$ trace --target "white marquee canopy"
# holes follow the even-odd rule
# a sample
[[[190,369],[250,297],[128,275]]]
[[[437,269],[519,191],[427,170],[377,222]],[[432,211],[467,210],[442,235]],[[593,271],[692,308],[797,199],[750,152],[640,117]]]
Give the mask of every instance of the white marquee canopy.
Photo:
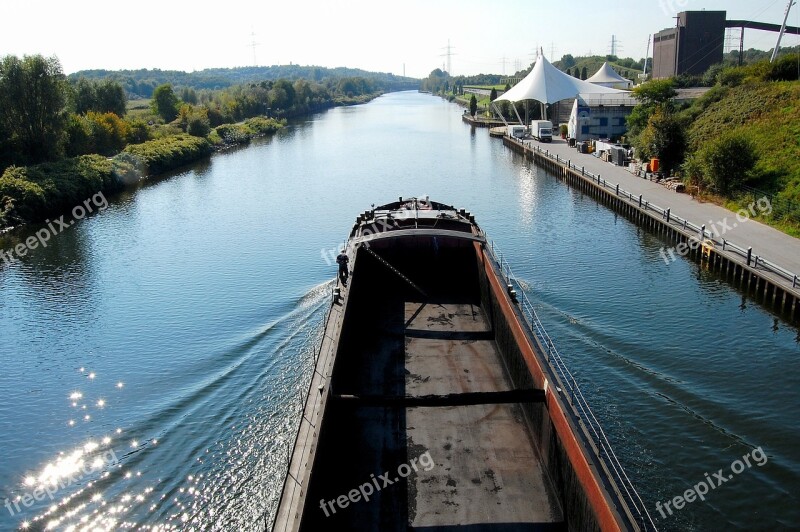
[[[531,72],[516,85],[494,101],[504,101],[517,102],[525,100],[535,100],[542,103],[551,104],[569,98],[574,98],[579,94],[629,93],[627,91],[606,87],[578,79],[566,74],[555,67],[541,54]]]
[[[613,87],[619,85],[626,87],[630,87],[631,81],[621,76],[606,62],[604,63],[597,72],[585,81],[596,84],[602,84],[609,87]]]

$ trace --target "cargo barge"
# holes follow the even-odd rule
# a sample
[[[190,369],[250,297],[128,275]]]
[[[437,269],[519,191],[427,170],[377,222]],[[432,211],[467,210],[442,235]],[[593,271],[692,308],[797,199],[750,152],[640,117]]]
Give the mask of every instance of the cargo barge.
[[[347,287],[340,281],[333,296],[298,432],[290,452],[288,469],[272,525],[273,532],[322,530],[428,531],[609,530],[652,530],[656,527],[575,382],[525,296],[469,211],[424,199],[402,199],[360,213],[346,243],[352,275]]]

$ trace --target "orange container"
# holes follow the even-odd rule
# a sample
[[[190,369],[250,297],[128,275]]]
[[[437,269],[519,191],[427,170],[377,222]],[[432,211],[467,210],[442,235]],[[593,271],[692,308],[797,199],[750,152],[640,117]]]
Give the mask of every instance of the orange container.
[[[659,159],[657,158],[652,158],[650,164],[650,171],[654,173],[659,171]]]

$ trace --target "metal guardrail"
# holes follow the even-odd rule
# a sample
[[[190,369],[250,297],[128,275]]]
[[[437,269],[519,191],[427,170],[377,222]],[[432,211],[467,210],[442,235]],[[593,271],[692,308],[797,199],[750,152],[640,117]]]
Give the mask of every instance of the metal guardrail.
[[[595,452],[597,459],[605,465],[626,500],[633,515],[643,530],[658,530],[643,501],[621,464],[599,422],[591,409],[574,376],[569,370],[523,289],[513,273],[510,266],[497,251],[493,241],[489,240],[489,250],[507,284],[512,284],[517,290],[519,305],[522,310],[522,314],[530,331],[545,349],[545,355],[556,373],[560,385],[558,391],[567,390],[566,399],[573,408],[573,412],[589,431],[593,437],[593,443],[598,447]]]
[[[590,177],[597,185],[609,190],[614,191],[616,195],[627,199],[634,205],[638,203],[638,207],[647,211],[653,211],[660,214],[669,224],[678,228],[691,229],[697,233],[700,241],[710,240],[716,245],[721,245],[722,251],[731,251],[743,257],[749,267],[753,262],[753,267],[762,269],[777,275],[791,284],[792,288],[800,288],[800,274],[790,271],[767,259],[752,253],[752,246],[745,249],[722,237],[705,229],[705,225],[699,226],[675,214],[671,213],[671,209],[662,207],[645,200],[642,195],[635,196],[631,193],[619,187],[619,184],[611,185],[598,174],[594,174],[572,163],[556,154],[550,154],[548,150],[543,150],[537,146],[531,146],[532,150],[558,163],[567,165],[570,170],[581,171],[581,175]]]

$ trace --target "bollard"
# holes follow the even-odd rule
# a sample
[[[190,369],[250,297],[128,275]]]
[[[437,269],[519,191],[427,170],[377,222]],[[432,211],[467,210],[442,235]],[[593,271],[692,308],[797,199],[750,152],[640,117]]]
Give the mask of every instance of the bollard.
[[[726,239],[723,238],[722,241],[722,250],[724,251],[726,247]]]
[[[642,196],[640,193],[639,198],[639,205],[638,205],[641,210],[642,206]]]
[[[619,185],[617,182],[616,187],[616,195],[619,196]]]
[[[585,168],[586,167],[582,166],[581,171],[582,175],[585,175]]]
[[[668,225],[670,223],[670,219],[671,213],[670,214],[671,209],[669,207],[666,211],[666,221]]]
[[[701,240],[705,238],[705,225],[702,225],[700,231],[700,236]]]
[[[747,254],[747,258],[746,256],[748,266],[750,265],[752,252],[752,247],[748,247]]]
[[[754,263],[754,268],[756,268],[758,267],[758,263],[759,257],[757,256],[755,256]]]
[[[797,279],[798,279],[797,275],[794,275],[793,278],[792,284],[792,288],[794,288],[796,287]]]

